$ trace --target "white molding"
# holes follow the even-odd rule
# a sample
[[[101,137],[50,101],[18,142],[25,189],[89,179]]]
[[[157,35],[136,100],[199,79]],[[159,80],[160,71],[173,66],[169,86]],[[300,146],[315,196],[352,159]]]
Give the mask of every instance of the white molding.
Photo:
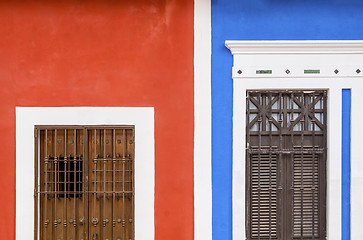
[[[363,166],[359,152],[362,141],[363,129],[359,124],[362,114],[357,111],[358,106],[363,100],[363,94],[360,94],[363,89],[361,75],[355,72],[357,67],[363,72],[363,41],[226,41],[226,45],[232,52],[234,61],[233,74],[234,83],[233,120],[233,239],[245,239],[245,149],[245,108],[246,102],[245,95],[247,89],[282,89],[299,88],[306,89],[323,88],[328,89],[328,148],[327,171],[327,239],[340,239],[341,233],[341,100],[341,92],[343,88],[352,89],[352,131],[351,162],[352,166],[351,201],[351,233],[352,239],[360,239],[363,235],[362,229],[358,226],[363,207],[361,202],[363,179],[360,173]],[[321,69],[320,74],[304,74],[303,69]],[[257,69],[264,70],[272,70],[272,74],[256,75]],[[241,67],[244,71],[240,74],[236,73]],[[291,71],[288,75],[284,72],[287,68]],[[335,69],[339,70],[338,74],[332,73]]]
[[[232,75],[233,79],[250,77],[251,78],[292,78],[290,77],[299,78],[307,78],[311,77],[316,78],[327,78],[325,77],[334,78],[348,77],[363,78],[363,61],[356,65],[345,65],[335,64],[331,66],[322,65],[309,63],[304,65],[300,64],[294,66],[291,62],[285,65],[280,65],[280,63],[275,64],[266,64],[258,66],[251,66],[241,65],[233,66],[232,71]],[[273,72],[268,74],[261,74],[256,72],[261,70],[270,70]],[[319,70],[319,73],[303,73],[307,70]]]
[[[363,77],[363,41],[226,41],[225,44],[231,51],[234,56],[234,65],[232,71],[233,78],[244,78],[248,77],[259,78],[272,78],[276,77],[281,78],[301,78],[310,77],[319,78],[328,77],[332,78],[351,77],[355,77],[359,78]],[[305,70],[319,70],[319,73],[305,73]],[[269,70],[270,72],[261,74],[260,70]]]
[[[33,197],[34,189],[34,125],[135,125],[135,240],[154,240],[154,191],[155,167],[154,162],[155,158],[154,149],[154,109],[151,107],[148,108],[126,107],[17,107],[16,110],[16,240],[27,240],[33,238],[34,228],[34,201]]]
[[[211,0],[195,0],[194,17],[194,122],[195,126],[194,131],[194,240],[212,240],[212,187],[211,176],[212,172],[211,165]]]
[[[230,41],[226,40],[225,43],[226,47],[231,50],[233,55],[240,54],[294,54],[298,53],[303,54],[358,54],[363,53],[363,40],[320,40],[292,41]]]

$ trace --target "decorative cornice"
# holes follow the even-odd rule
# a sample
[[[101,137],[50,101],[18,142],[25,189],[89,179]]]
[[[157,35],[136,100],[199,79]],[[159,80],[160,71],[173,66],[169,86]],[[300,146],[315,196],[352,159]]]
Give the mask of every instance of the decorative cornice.
[[[240,54],[363,54],[363,40],[318,40],[296,41],[230,41],[225,41],[225,46],[230,50],[233,55]]]

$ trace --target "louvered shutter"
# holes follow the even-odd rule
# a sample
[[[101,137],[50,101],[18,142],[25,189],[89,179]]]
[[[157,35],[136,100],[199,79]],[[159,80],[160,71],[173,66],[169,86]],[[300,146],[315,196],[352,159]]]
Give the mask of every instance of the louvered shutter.
[[[276,154],[251,154],[251,220],[251,237],[254,239],[277,239],[277,167],[277,163]]]
[[[293,234],[294,238],[299,238],[302,236],[312,238],[313,234],[315,238],[319,238],[319,229],[318,231],[319,221],[319,182],[318,159],[311,154],[302,155],[300,154],[295,154],[293,166],[293,185],[291,186],[293,190],[293,212],[292,216],[293,226]]]
[[[323,90],[275,90],[271,91],[247,91],[247,119],[246,134],[247,150],[246,155],[247,159],[246,166],[246,213],[247,239],[325,239],[326,233],[325,223],[326,219],[326,170],[326,104],[327,92]]]

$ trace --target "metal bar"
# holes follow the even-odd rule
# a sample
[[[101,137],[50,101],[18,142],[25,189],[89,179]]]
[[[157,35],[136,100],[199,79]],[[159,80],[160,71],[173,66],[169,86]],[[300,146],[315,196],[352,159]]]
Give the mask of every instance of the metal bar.
[[[267,120],[266,119],[266,114],[267,113],[263,112],[262,117],[262,129],[261,127],[260,131],[263,130],[261,131],[266,131]],[[266,98],[265,95],[261,95],[260,93],[259,98],[259,100],[263,102],[261,102],[263,108],[266,108],[267,104],[266,102]]]
[[[261,220],[260,218],[261,216],[260,210],[261,206],[260,207],[261,202],[260,187],[260,169],[261,159],[261,155],[262,154],[258,153],[258,192],[258,225],[258,239],[260,239]],[[263,119],[259,118],[258,121],[258,129],[259,133],[258,140],[258,145],[259,151],[261,148],[261,135],[260,133],[263,128],[264,127],[260,125],[263,123]],[[262,105],[263,103],[263,102],[261,94],[258,94],[258,98],[259,104],[262,99]]]
[[[35,152],[34,150],[35,156],[35,162],[34,175],[35,173],[34,190],[34,210],[35,208],[34,221],[35,225],[34,232],[34,239],[37,240],[38,236],[38,211],[38,201],[42,202],[39,200],[39,196],[38,191],[39,191],[38,180],[38,160],[40,156],[40,132],[39,130],[35,128],[34,130],[35,138]]]
[[[300,178],[301,184],[300,182],[300,193],[301,197],[300,202],[301,207],[300,211],[301,217],[301,225],[300,223],[301,230],[300,228],[301,234],[300,239],[303,240],[303,226],[304,228],[303,219],[303,191],[301,191],[302,188],[303,190],[303,183],[304,185],[303,178],[303,153],[301,153],[300,164],[300,174],[301,174]],[[303,132],[305,124],[304,123],[304,118],[303,118],[300,120],[301,124],[301,128],[302,132],[301,137],[301,150],[303,150],[304,139],[304,135]],[[302,98],[304,98],[304,95],[302,95]]]
[[[271,226],[272,218],[271,214],[272,210],[271,208],[272,194],[272,178],[271,174],[272,170],[272,155],[270,150],[269,155],[269,236],[270,240],[272,237]],[[269,126],[270,133],[269,140],[269,144],[271,150],[272,144],[272,114],[271,112],[272,104],[271,104],[269,109],[270,113]],[[269,102],[271,103],[271,94],[270,92],[269,97]]]
[[[283,168],[282,167],[282,154],[278,152],[277,169],[277,189],[278,189],[277,193],[277,197],[276,201],[277,207],[276,212],[277,210],[277,216],[281,219],[276,219],[278,228],[277,231],[277,237],[281,237],[280,238],[284,237],[282,229],[282,225],[283,213],[282,209],[281,209],[283,205],[282,200],[283,194],[282,190],[283,190],[282,174],[281,173]],[[286,114],[286,102],[285,95],[283,95],[280,91],[279,95],[280,99],[279,104],[280,111],[279,118],[280,127],[279,132],[279,150],[281,151],[283,148],[283,141],[282,132],[284,127],[287,127]]]
[[[132,152],[133,150],[133,156],[131,160],[132,160],[131,168],[132,180],[132,190],[131,188],[132,194],[132,207],[131,205],[132,210],[133,218],[135,218],[134,207],[134,196],[135,192],[134,191],[135,187],[134,185],[135,181],[134,176],[135,178],[134,172],[134,168],[135,160],[134,162],[135,156],[135,130],[133,127],[132,132],[132,134],[134,142]],[[135,235],[135,219],[133,219],[132,224],[132,233],[131,238],[133,239],[135,238],[134,233]]]
[[[251,166],[251,156],[248,151],[246,154],[247,159],[246,170],[246,176],[248,176],[246,179],[247,194],[246,195],[246,214],[246,222],[248,231],[247,232],[247,239],[250,238],[252,229],[252,221],[250,220],[252,211],[250,206],[252,201],[251,196],[252,195],[250,191],[251,187],[251,171],[252,173]],[[250,126],[249,114],[250,112],[250,92],[247,92],[246,107],[246,135],[247,133],[246,139],[247,137],[246,145],[246,149],[250,149],[250,144],[249,146],[250,140],[250,128],[253,126]],[[258,116],[257,114],[256,117]]]
[[[246,127],[247,139],[247,143],[251,142],[250,141],[250,128],[249,124],[250,118],[249,120],[250,116],[250,95],[248,92],[246,102],[247,103],[246,110],[246,124],[247,122]],[[247,145],[246,147],[248,147]]]
[[[285,154],[283,155],[292,154],[324,154],[325,148],[317,148],[314,150],[310,149],[300,150],[292,150],[284,149],[280,151],[281,150],[276,150],[274,149],[270,151],[267,149],[260,149],[262,150],[254,149],[248,149],[248,152],[251,153],[255,154],[259,153],[264,154],[269,154],[269,152],[273,153],[274,154]]]
[[[64,176],[65,180],[64,181],[64,192],[65,190],[64,199],[64,216],[63,227],[64,225],[63,233],[64,239],[67,239],[67,201],[67,129],[64,129],[64,172],[65,170]]]
[[[93,193],[94,199],[94,209],[92,221],[94,228],[97,226],[97,222],[95,220],[96,216],[96,209],[97,191],[97,173],[95,173],[94,178],[94,183],[93,181],[94,187],[94,195]],[[94,169],[97,170],[97,163],[96,159],[98,158],[97,153],[97,149],[96,151],[97,145],[96,146],[97,138],[97,131],[98,130],[94,129]]]
[[[312,158],[312,240],[315,240],[315,154],[313,151]],[[315,120],[312,120],[312,132],[313,130],[312,141],[313,149],[315,149]],[[314,111],[315,107],[313,104],[313,114],[315,114]],[[313,92],[313,101],[314,99],[315,94]]]
[[[89,188],[89,184],[88,180],[89,174],[88,170],[90,157],[89,156],[88,145],[89,147],[88,130],[85,128],[82,129],[83,137],[84,138],[80,138],[80,142],[82,145],[82,156],[79,158],[83,157],[82,160],[82,165],[81,164],[78,166],[82,166],[83,174],[82,175],[83,183],[82,187],[83,187],[82,199],[83,203],[83,215],[82,219],[83,223],[83,238],[86,239],[89,237],[87,235],[90,230],[89,227],[89,212],[90,208],[88,205],[89,200],[89,196],[87,192],[88,192]],[[79,224],[82,224],[81,220]],[[86,203],[87,201],[87,205],[86,207]]]
[[[116,174],[115,170],[116,166],[116,136],[115,129],[112,129],[113,137],[112,136],[113,148],[113,154],[112,152],[113,157],[112,168],[112,172],[113,176],[112,177],[113,181],[112,185],[113,189],[112,196],[112,239],[114,239],[114,234],[116,223],[115,215],[116,217],[115,210],[116,206],[115,201],[116,181]]]
[[[291,219],[290,223],[291,233],[291,239],[295,238],[294,237],[294,155],[296,153],[291,154],[291,172],[289,178],[290,176],[291,182],[291,187],[290,196],[292,196],[290,202],[291,205],[290,205],[292,213],[293,213]],[[291,140],[290,139],[291,144],[291,148],[290,149],[294,150],[294,139],[293,128],[290,132]],[[291,125],[294,121],[294,113],[292,112],[290,119]],[[293,109],[293,104],[294,102],[292,100],[291,105],[291,109]],[[291,97],[293,99],[294,99],[294,95],[292,92]]]
[[[49,130],[45,129],[45,151],[45,161],[44,159],[45,167],[45,175],[44,179],[45,183],[44,187],[45,191],[44,210],[44,222],[45,230],[44,228],[45,240],[47,237],[47,227],[49,223],[49,219],[47,219],[47,213],[48,191],[48,165],[49,161],[48,150],[48,131]]]
[[[287,115],[287,96],[288,95],[284,94],[279,93],[282,95],[283,101],[283,108],[282,106],[283,114],[283,123],[284,127],[282,128],[288,128]],[[281,140],[282,142],[282,139]]]
[[[322,217],[320,218],[323,222],[323,224],[321,224],[322,228],[323,238],[326,238],[326,213],[325,215],[326,209],[326,191],[327,184],[326,186],[326,181],[318,181],[322,183],[320,189],[323,200],[321,201],[320,202],[318,210],[318,215]],[[324,135],[324,141],[326,146],[327,140],[327,104],[328,98],[327,93],[328,92],[324,91],[323,96],[324,96],[323,101],[323,107],[324,111],[323,116],[323,121],[325,128],[323,129]],[[326,180],[326,167],[327,153],[327,149],[325,149],[325,151],[323,155],[323,161],[322,174],[321,172],[322,177]]]
[[[74,149],[73,150],[74,154],[73,155],[73,167],[74,173],[73,171],[74,179],[74,187],[73,197],[74,203],[74,214],[73,218],[74,234],[75,239],[77,239],[77,199],[77,194],[76,196],[77,188],[77,148],[77,131],[78,130],[74,129],[73,136]]]
[[[134,192],[130,191],[115,191],[115,194],[131,194]],[[87,191],[87,193],[104,193],[103,189],[102,191]],[[63,191],[59,191],[56,193],[60,194],[64,194],[67,192]],[[79,194],[83,194],[83,191],[76,191],[75,193],[79,195]],[[112,189],[111,191],[105,191],[106,194],[111,194],[113,193]],[[37,193],[41,194],[45,194],[45,191],[40,191]],[[103,198],[103,196],[99,197],[102,198]],[[109,182],[112,183],[112,181]],[[131,183],[130,181],[129,183]],[[49,192],[48,193],[49,195]]]
[[[123,235],[123,240],[125,240],[126,236],[125,223],[126,225],[125,216],[125,192],[124,194],[125,188],[125,163],[126,155],[125,157],[126,143],[126,131],[127,130],[123,129],[123,138],[122,143],[123,141],[122,157],[123,161],[122,163],[123,167],[123,171],[122,178],[123,178],[122,189],[123,193],[122,194],[122,202],[123,200],[122,209],[122,222],[123,232],[122,237]]]
[[[304,129],[306,129],[308,132],[309,128],[309,112],[307,111],[305,111],[305,109],[309,110],[309,95],[307,94],[302,94],[303,96],[304,101],[303,103],[304,109],[301,110],[305,112],[304,115],[305,120]]]
[[[103,177],[103,212],[102,216],[103,224],[103,229],[102,231],[103,235],[103,239],[105,239],[106,234],[105,236],[106,228],[105,230],[106,224],[106,188],[106,173],[104,170]],[[103,140],[103,144],[104,148],[103,153],[103,170],[107,169],[106,168],[106,129],[103,130],[104,135]]]
[[[54,226],[53,239],[56,239],[57,219],[56,220],[57,216],[56,212],[57,206],[57,180],[58,176],[57,159],[57,146],[56,148],[57,140],[57,129],[55,129],[54,136],[54,166],[55,172],[54,176],[55,180],[54,179],[55,184],[54,191]]]

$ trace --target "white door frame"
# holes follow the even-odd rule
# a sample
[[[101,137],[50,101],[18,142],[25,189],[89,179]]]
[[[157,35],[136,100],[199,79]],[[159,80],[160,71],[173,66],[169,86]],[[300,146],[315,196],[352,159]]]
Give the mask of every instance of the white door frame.
[[[233,114],[233,219],[233,239],[245,239],[245,158],[246,90],[251,89],[328,89],[328,130],[327,183],[327,239],[341,239],[341,149],[342,89],[352,89],[351,140],[351,239],[362,239],[363,232],[360,226],[360,217],[363,213],[363,205],[360,200],[363,196],[363,178],[359,169],[363,169],[363,161],[361,161],[360,145],[363,134],[363,129],[358,121],[363,118],[363,113],[360,109],[360,105],[363,101],[363,86],[362,82],[363,72],[363,41],[226,41],[226,45],[232,52],[234,59],[234,65],[232,69],[232,76],[234,81]]]

